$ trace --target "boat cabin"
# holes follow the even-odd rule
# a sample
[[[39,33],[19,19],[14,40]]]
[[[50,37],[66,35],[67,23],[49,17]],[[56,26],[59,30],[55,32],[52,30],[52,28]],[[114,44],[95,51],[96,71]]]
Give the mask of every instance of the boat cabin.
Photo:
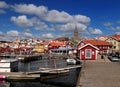
[[[16,59],[1,59],[0,62],[0,72],[18,72],[18,60]]]

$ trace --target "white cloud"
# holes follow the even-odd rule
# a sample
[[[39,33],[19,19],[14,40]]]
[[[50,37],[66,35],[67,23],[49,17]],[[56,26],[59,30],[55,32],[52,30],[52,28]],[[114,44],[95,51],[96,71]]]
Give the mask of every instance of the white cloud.
[[[3,41],[12,41],[17,37],[14,35],[15,34],[11,32],[11,35],[9,30],[6,35],[5,33],[4,33],[0,31],[0,40]],[[12,36],[12,34],[13,34],[13,35]]]
[[[9,36],[19,36],[19,32],[15,30],[10,30],[12,31],[8,31],[7,34]]]
[[[0,8],[8,8],[9,6],[6,2],[2,1],[0,1]]]
[[[79,22],[84,23],[89,23],[90,22],[90,18],[86,16],[80,15],[74,15],[74,16],[69,14],[66,12],[62,11],[60,12],[56,10],[52,10],[50,11],[49,11],[45,18],[46,21],[53,22],[57,22],[68,23],[72,22],[73,23]]]
[[[117,23],[120,24],[120,20],[118,20]]]
[[[58,28],[56,29],[66,31],[73,30],[73,28],[74,30],[76,23],[78,28],[81,32],[82,31],[86,30],[87,26],[86,23],[87,25],[90,21],[90,18],[86,16],[77,14],[78,15],[71,15],[68,13],[64,11],[52,10],[48,10],[47,7],[43,6],[37,6],[33,4],[15,4],[17,5],[13,5],[12,8],[13,8],[15,12],[27,14],[32,15],[40,17],[36,19],[29,19],[24,15],[16,17],[13,16],[11,19],[14,23],[21,27],[34,27],[34,29],[39,30],[54,30],[55,27],[49,25],[52,25],[49,23],[53,23],[51,24],[55,23]]]
[[[5,14],[6,12],[7,11],[3,10],[4,8],[8,8],[9,6],[6,2],[2,1],[0,1],[0,14]]]
[[[47,39],[53,38],[54,38],[54,37],[52,33],[45,33],[47,34],[42,34],[43,39],[44,38],[49,38]]]
[[[77,26],[78,31],[84,31],[87,27],[87,26],[81,23],[73,24],[75,23],[69,23],[65,24],[61,26],[61,30],[66,31],[72,31],[70,30],[74,31],[76,25]]]
[[[24,32],[24,35],[27,37],[32,37],[33,35],[32,34],[28,32]]]
[[[0,36],[3,36],[4,35],[3,32],[0,31]]]
[[[73,21],[73,17],[67,13],[63,11],[61,12],[60,12],[56,10],[53,10],[49,11],[45,18],[46,21],[53,22],[63,22],[64,23]]]
[[[13,17],[15,16],[11,17],[11,21],[12,21],[16,24],[21,27],[32,27],[33,25],[32,21],[28,19],[25,15],[21,15],[23,16]]]
[[[16,11],[16,12],[28,14],[39,16],[40,18],[46,20],[44,21],[53,22],[62,22],[63,23],[76,22],[89,23],[90,22],[90,18],[86,16],[82,15],[71,15],[64,11],[61,11],[61,12],[57,10],[48,10],[47,7],[43,6],[37,6],[33,4],[17,4],[11,7]]]
[[[120,26],[117,26],[116,29],[119,30],[120,30]]]
[[[115,34],[120,35],[120,32],[116,32]]]
[[[7,12],[1,9],[0,10],[0,14],[3,14]]]
[[[11,7],[16,11],[16,12],[28,14],[33,14],[39,16],[44,16],[47,11],[47,7],[43,6],[38,6],[38,7],[33,4],[17,4]]]
[[[113,25],[113,23],[109,22],[105,22],[103,25],[107,27]]]
[[[0,40],[3,40],[12,41],[17,38],[24,39],[33,38],[34,37],[32,33],[29,32],[31,31],[26,31],[23,33],[24,32],[19,32],[16,30],[11,30],[9,31],[4,34],[4,33],[0,31]]]
[[[113,26],[109,27],[106,29],[113,30],[120,30],[120,26],[112,27]]]
[[[37,30],[41,30],[48,29],[48,24],[47,26],[44,22],[38,21],[40,22],[37,22],[35,29]]]
[[[31,19],[29,18],[28,20],[27,16],[24,15],[16,17],[15,16],[11,17],[11,20],[16,24],[21,27],[27,28],[34,27],[34,29],[39,30],[53,30],[70,31],[74,31],[76,24],[79,31],[85,31],[87,27],[87,24],[91,21],[89,17],[82,15],[79,14],[75,15],[71,15],[68,13],[64,11],[52,10],[48,10],[47,7],[43,6],[37,6],[33,4],[16,4],[12,6],[12,7],[14,11],[19,13],[28,14],[32,16],[34,16],[37,18],[31,18]],[[52,34],[48,33],[50,34],[46,34],[51,37],[52,37]],[[52,24],[54,25],[55,23],[55,26],[52,26]],[[43,35],[45,38],[44,34]]]
[[[25,32],[30,32],[30,29],[25,29]]]
[[[80,15],[75,15],[74,17],[77,22],[88,23],[90,22],[90,18],[86,16]]]
[[[102,34],[102,31],[99,29],[97,29],[89,28],[90,33],[93,34],[98,35]]]

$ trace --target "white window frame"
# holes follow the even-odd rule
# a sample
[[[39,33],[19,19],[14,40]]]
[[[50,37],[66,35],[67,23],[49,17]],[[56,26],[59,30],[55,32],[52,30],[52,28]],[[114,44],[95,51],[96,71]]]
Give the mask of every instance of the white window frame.
[[[90,49],[86,49],[85,52],[85,57],[88,59],[90,59],[92,55],[92,50]],[[88,58],[87,54],[87,50],[88,51],[90,52],[90,56]]]

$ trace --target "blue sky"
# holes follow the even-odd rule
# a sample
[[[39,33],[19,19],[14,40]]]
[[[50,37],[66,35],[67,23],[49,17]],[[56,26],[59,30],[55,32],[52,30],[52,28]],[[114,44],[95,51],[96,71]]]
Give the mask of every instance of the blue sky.
[[[120,0],[5,0],[1,0],[0,3],[0,26],[1,24],[0,31],[0,39],[3,40],[12,40],[16,38],[24,39],[25,38],[34,38],[49,39],[66,36],[69,37],[73,37],[73,32],[76,25],[77,27],[79,32],[79,36],[82,37],[92,38],[104,35],[109,35],[120,34],[120,4],[119,6]]]

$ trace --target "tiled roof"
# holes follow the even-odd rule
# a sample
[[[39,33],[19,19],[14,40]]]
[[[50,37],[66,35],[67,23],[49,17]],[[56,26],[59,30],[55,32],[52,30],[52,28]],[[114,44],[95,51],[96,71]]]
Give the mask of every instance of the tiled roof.
[[[49,43],[51,46],[59,46],[64,47],[65,45],[65,43],[63,42],[53,41]]]
[[[90,43],[90,44],[98,46],[98,45],[111,46],[113,46],[108,42],[95,39],[86,39],[85,41],[86,43]]]
[[[110,37],[111,36],[101,36],[97,38],[106,38],[106,39]]]
[[[112,38],[117,40],[120,41],[120,35],[115,35],[110,37],[112,37]]]

